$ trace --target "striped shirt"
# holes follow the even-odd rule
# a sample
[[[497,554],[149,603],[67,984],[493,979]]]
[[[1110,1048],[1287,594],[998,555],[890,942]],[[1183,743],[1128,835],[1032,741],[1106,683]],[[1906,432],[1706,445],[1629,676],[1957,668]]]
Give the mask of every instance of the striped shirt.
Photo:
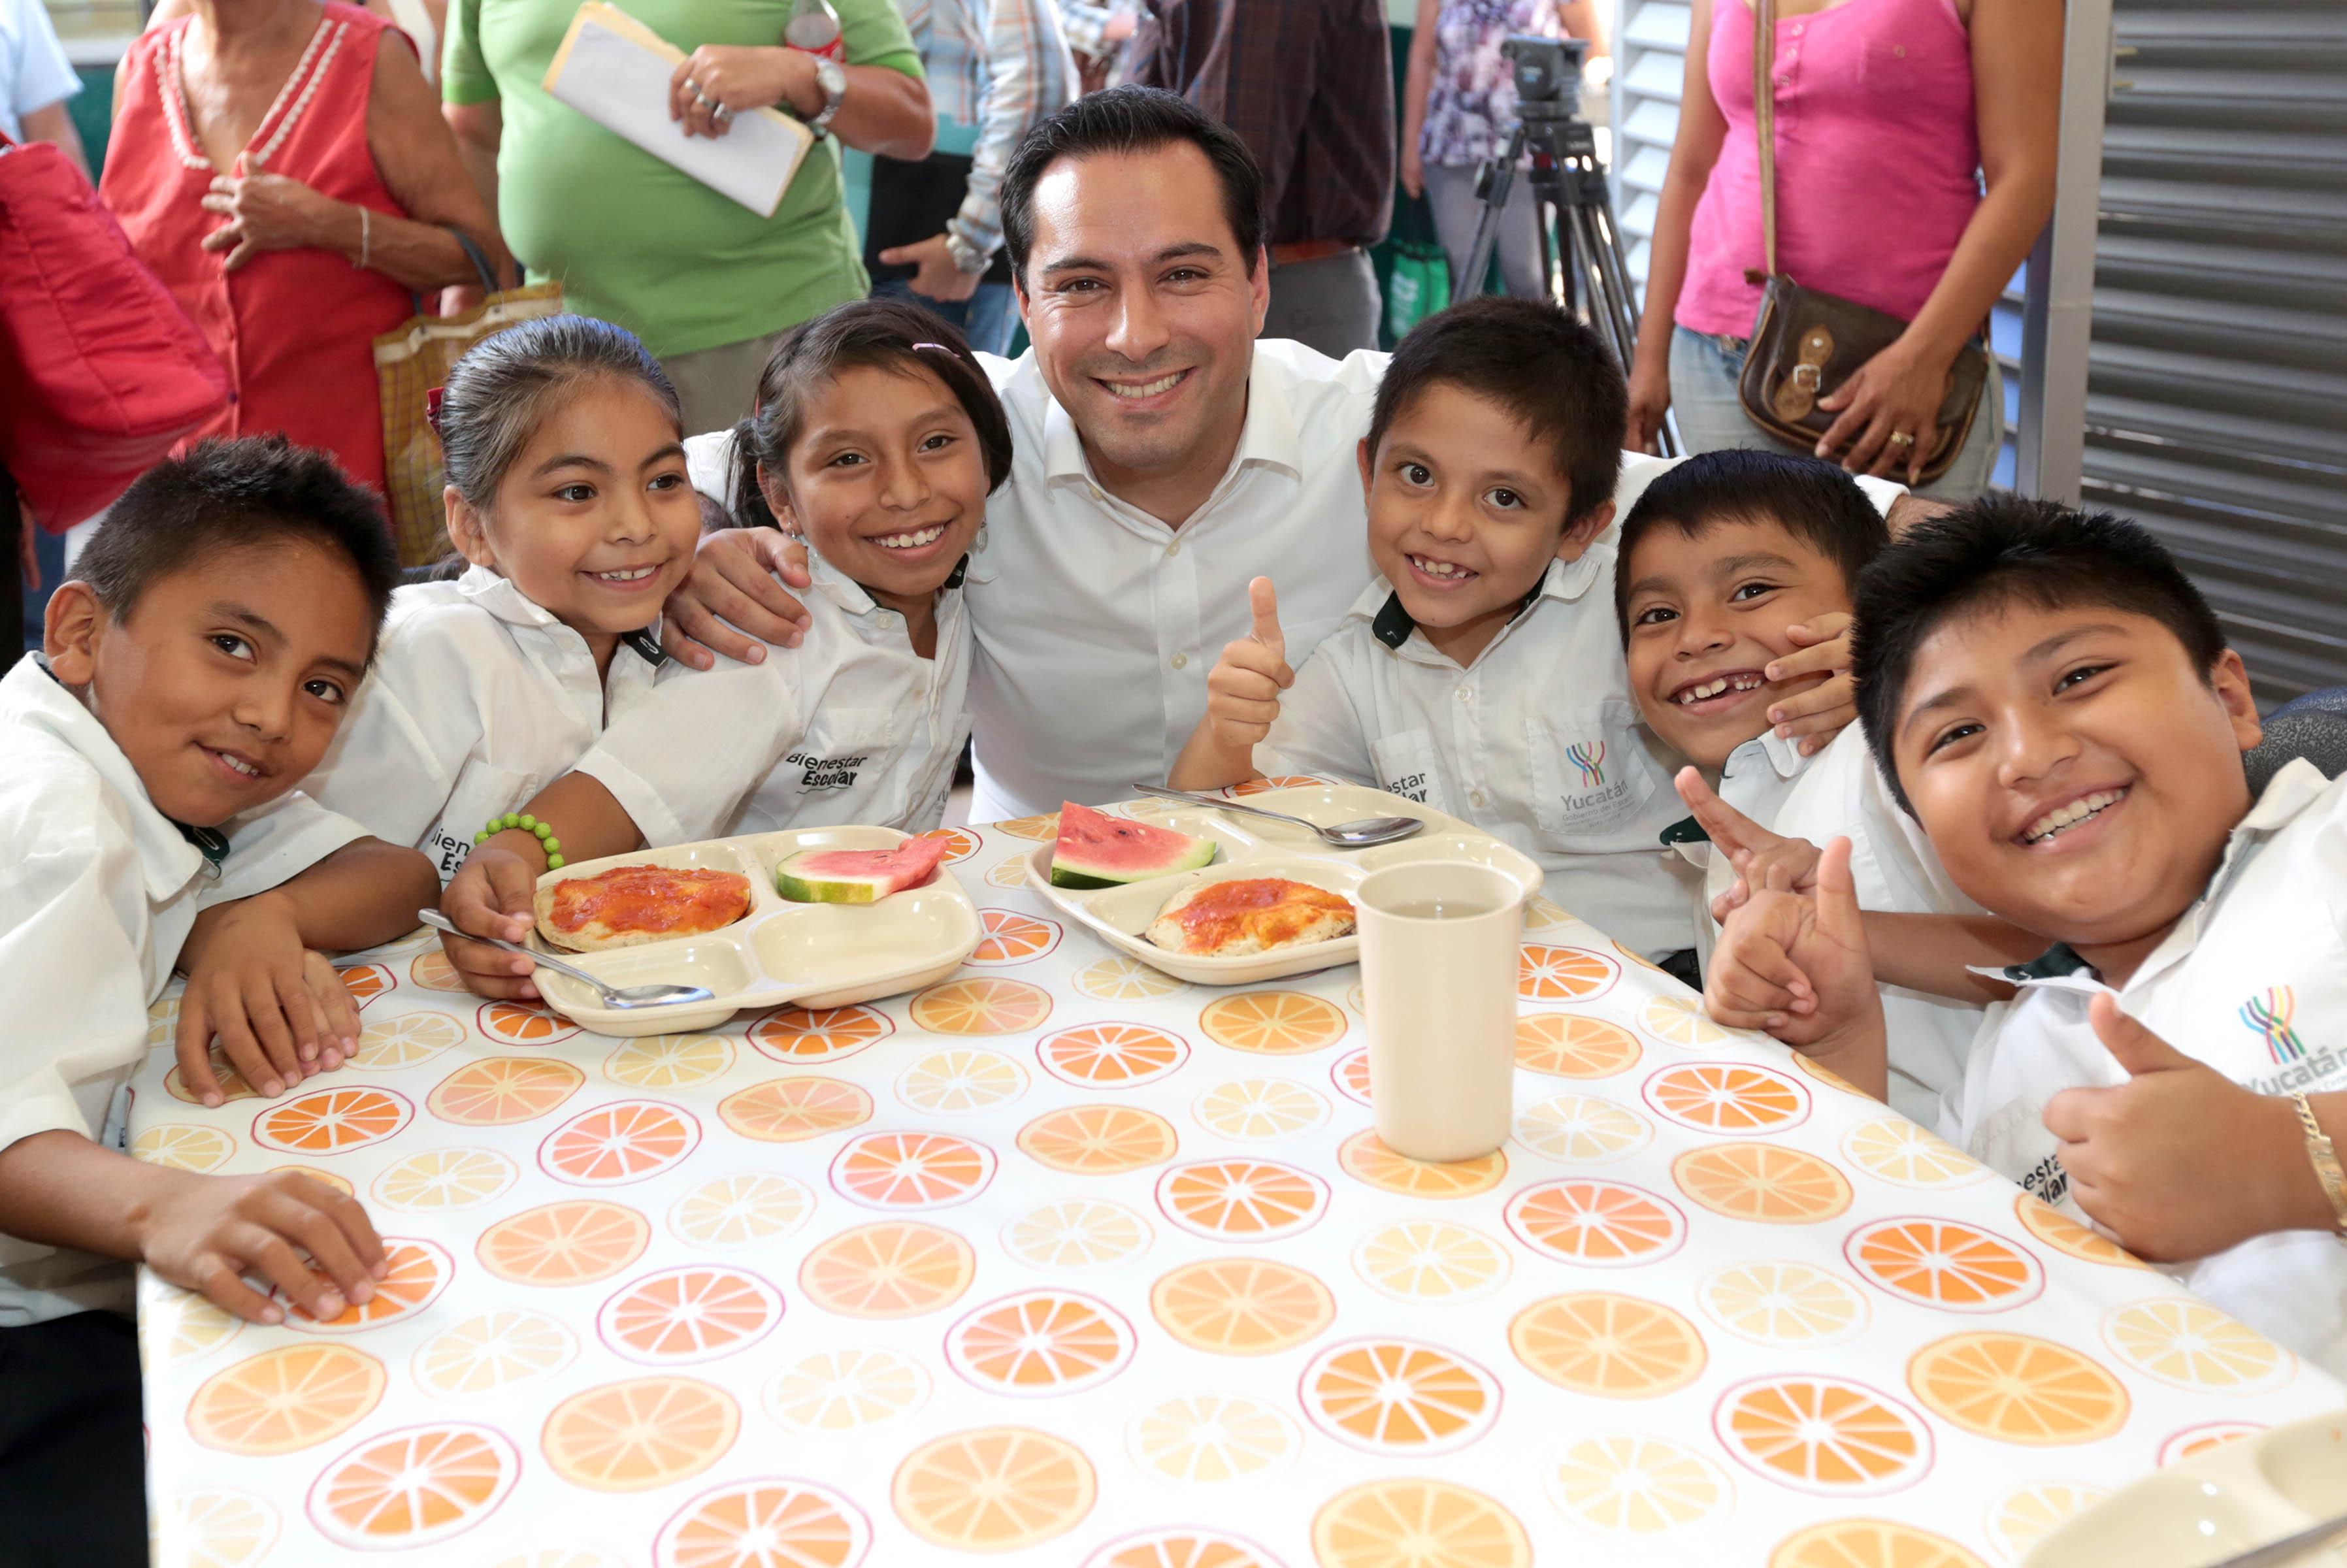
[[[965,199],[948,228],[978,253],[990,257],[1002,242],[999,198],[1002,174],[1013,148],[1034,123],[1074,100],[1078,81],[1054,0],[903,0],[902,12],[927,73],[931,100],[938,116],[979,128]]]

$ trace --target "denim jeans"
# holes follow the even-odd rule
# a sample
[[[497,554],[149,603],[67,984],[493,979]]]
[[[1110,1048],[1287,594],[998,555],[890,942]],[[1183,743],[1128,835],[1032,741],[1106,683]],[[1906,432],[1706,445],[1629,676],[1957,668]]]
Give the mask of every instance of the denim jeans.
[[[1685,449],[1691,454],[1732,447],[1791,450],[1757,427],[1743,411],[1737,391],[1747,351],[1742,340],[1724,339],[1675,327],[1669,359],[1673,410]],[[2003,436],[2003,395],[2000,374],[1992,359],[1989,378],[1967,438],[1948,470],[1932,483],[1916,487],[1916,495],[1956,503],[1975,498],[1987,487],[1993,474]]]
[[[1017,323],[1012,284],[1006,282],[981,282],[969,299],[958,302],[943,301],[915,293],[906,279],[892,279],[874,284],[871,297],[907,299],[959,330],[972,351],[1005,355]]]

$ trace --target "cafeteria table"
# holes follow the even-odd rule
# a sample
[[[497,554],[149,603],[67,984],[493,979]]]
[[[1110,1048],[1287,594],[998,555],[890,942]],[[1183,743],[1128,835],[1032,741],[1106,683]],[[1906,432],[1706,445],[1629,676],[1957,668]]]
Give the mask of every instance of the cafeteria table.
[[[202,1108],[181,1090],[168,1045],[175,996],[160,1003],[130,1122],[138,1156],[212,1173],[302,1169],[364,1199],[394,1261],[376,1299],[333,1322],[251,1326],[148,1276],[139,1290],[157,1562],[169,1567],[429,1562],[438,1568],[888,1568],[982,1562],[1072,1568],[1499,1568],[1604,1562],[1814,1568],[1971,1568],[2006,1563],[2076,1509],[2178,1457],[2347,1401],[2337,1383],[1915,1126],[1761,1038],[1713,1026],[1683,986],[1543,897],[1526,921],[1512,1139],[1481,1161],[1427,1166],[1394,1156],[1373,1135],[1357,968],[1225,990],[1185,985],[1100,944],[1024,886],[1022,857],[1054,827],[1041,818],[942,832],[989,934],[959,973],[918,993],[816,1013],[784,1008],[691,1035],[603,1039],[541,1009],[469,997],[425,932],[362,957],[344,973],[364,1008],[358,1056],[282,1097]]]

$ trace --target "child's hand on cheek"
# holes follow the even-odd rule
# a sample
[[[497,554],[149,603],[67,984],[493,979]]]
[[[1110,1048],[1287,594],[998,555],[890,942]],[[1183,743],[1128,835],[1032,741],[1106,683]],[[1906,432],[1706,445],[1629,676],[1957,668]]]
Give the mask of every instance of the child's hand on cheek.
[[[1279,712],[1279,693],[1294,684],[1295,675],[1285,658],[1284,635],[1278,623],[1275,589],[1269,578],[1256,578],[1250,582],[1249,594],[1254,625],[1249,636],[1226,645],[1208,679],[1208,720],[1215,745],[1232,753],[1248,753],[1267,735]]]
[[[2328,1225],[2328,1204],[2318,1201],[2311,1215],[2300,1214],[2303,1191],[2315,1188],[2294,1109],[2286,1098],[2257,1094],[2181,1052],[2120,1009],[2115,997],[2102,993],[2091,1001],[2089,1019],[2105,1047],[2131,1078],[2122,1086],[2063,1090],[2046,1103],[2043,1123],[2061,1142],[2060,1158],[2080,1207],[2136,1255],[2153,1261],[2182,1261],[2209,1256],[2270,1230]]]
[[[359,1027],[355,1005],[328,960],[304,948],[292,910],[271,893],[216,907],[199,917],[180,956],[189,979],[176,1030],[175,1049],[185,1085],[209,1106],[225,1099],[210,1061],[209,1045],[216,1034],[229,1061],[254,1090],[272,1098],[323,1069],[336,1068],[354,1049]]]
[[[1768,664],[1763,673],[1772,682],[1789,682],[1823,673],[1830,677],[1816,686],[1772,703],[1768,714],[1779,737],[1799,740],[1802,755],[1814,755],[1857,718],[1849,637],[1853,617],[1842,611],[1829,611],[1787,629],[1787,636],[1801,650]]]
[[[539,868],[520,851],[492,841],[476,847],[446,888],[441,910],[459,929],[474,936],[523,942],[534,926],[535,893]],[[440,938],[446,954],[466,985],[476,993],[494,999],[536,999],[539,995],[529,977],[536,968],[528,957],[445,933]]]

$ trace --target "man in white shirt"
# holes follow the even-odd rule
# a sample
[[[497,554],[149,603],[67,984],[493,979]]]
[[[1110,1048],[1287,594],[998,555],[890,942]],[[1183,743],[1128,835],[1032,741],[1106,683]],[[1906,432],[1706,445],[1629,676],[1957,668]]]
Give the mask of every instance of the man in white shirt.
[[[1004,228],[1032,351],[1016,361],[986,360],[1011,422],[1017,450],[1011,478],[993,497],[965,587],[976,644],[969,690],[979,779],[971,820],[990,822],[1124,798],[1134,782],[1163,780],[1206,709],[1205,680],[1220,649],[1250,630],[1246,583],[1259,574],[1277,581],[1289,659],[1299,665],[1374,579],[1357,457],[1387,356],[1364,351],[1336,362],[1292,342],[1255,342],[1268,302],[1258,169],[1237,136],[1169,92],[1129,86],[1090,96],[1040,123],[1012,157],[1001,188]],[[755,662],[767,641],[794,645],[805,615],[769,569],[805,583],[793,546],[766,529],[710,538],[691,581],[670,600],[663,637],[671,654],[705,670],[716,651]],[[1839,691],[1815,704],[1828,731],[1845,721]]]

